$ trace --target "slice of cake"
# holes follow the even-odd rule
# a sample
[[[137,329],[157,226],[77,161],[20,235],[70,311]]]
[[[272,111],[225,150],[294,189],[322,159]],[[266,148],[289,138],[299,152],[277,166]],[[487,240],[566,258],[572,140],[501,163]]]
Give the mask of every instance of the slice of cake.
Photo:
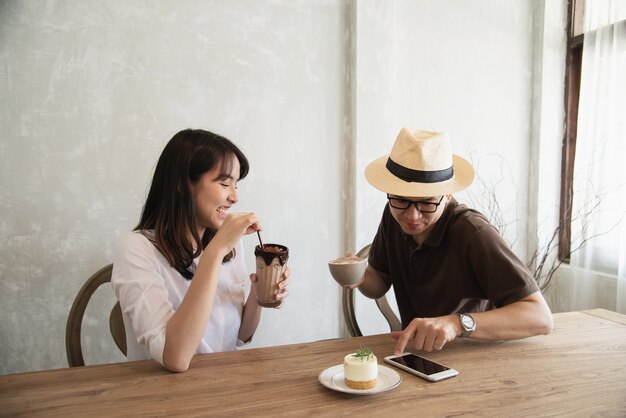
[[[378,371],[378,365],[376,357],[368,347],[361,347],[357,352],[346,355],[344,358],[343,368],[345,383],[348,387],[355,389],[369,389],[376,386]]]

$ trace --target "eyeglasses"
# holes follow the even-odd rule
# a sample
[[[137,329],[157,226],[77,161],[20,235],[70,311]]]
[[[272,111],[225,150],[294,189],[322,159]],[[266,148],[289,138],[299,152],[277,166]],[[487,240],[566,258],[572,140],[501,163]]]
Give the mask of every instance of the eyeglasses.
[[[443,199],[442,195],[438,202],[424,201],[414,201],[401,198],[393,197],[387,194],[390,206],[396,209],[404,210],[408,209],[411,205],[415,206],[416,210],[422,213],[432,213],[436,212]]]

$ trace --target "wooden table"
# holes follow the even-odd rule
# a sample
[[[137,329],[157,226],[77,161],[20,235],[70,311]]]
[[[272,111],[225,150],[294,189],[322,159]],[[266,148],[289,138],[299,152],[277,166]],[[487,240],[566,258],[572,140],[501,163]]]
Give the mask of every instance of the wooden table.
[[[321,385],[318,380],[319,373],[328,367],[341,363],[344,355],[355,350],[362,344],[371,347],[381,363],[384,356],[393,353],[394,342],[388,334],[195,356],[189,372],[178,374],[168,372],[152,361],[123,363],[0,376],[0,416],[177,416],[338,416],[470,416],[475,415],[488,417],[587,416],[626,417],[626,316],[603,310],[555,314],[554,334],[507,342],[493,342],[457,339],[442,350],[425,356],[460,370],[458,377],[433,384],[398,369],[403,381],[397,388],[369,396],[357,396],[334,391]]]

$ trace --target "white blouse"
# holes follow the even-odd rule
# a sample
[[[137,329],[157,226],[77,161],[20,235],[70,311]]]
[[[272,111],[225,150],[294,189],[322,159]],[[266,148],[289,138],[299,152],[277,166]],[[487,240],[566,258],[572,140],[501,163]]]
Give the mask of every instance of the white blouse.
[[[125,234],[121,239],[115,255],[111,283],[114,291],[120,302],[126,332],[127,348],[127,359],[131,361],[151,358],[163,364],[166,325],[180,305],[191,283],[173,268],[150,240],[140,232],[134,231]],[[218,286],[209,322],[196,353],[204,353],[230,351],[243,344],[238,338],[243,308],[250,291],[250,282],[244,260],[242,241],[235,247],[236,257],[221,266]],[[152,231],[144,231],[145,235],[152,236]],[[199,261],[199,257],[194,260],[195,267]]]

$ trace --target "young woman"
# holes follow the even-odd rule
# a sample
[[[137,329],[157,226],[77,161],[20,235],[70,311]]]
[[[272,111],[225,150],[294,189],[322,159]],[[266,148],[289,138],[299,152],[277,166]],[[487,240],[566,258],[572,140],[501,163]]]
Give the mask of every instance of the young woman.
[[[255,213],[228,213],[238,201],[237,183],[248,174],[249,164],[242,152],[228,139],[204,130],[185,130],[176,134],[165,147],[159,159],[139,223],[135,229],[122,237],[115,256],[111,284],[121,304],[126,331],[128,360],[154,358],[170,371],[187,371],[193,354],[233,350],[251,339],[259,322],[261,309],[256,302],[256,277],[252,273],[248,281],[241,237],[262,229]],[[282,302],[287,298],[290,269],[286,268],[276,299]]]

